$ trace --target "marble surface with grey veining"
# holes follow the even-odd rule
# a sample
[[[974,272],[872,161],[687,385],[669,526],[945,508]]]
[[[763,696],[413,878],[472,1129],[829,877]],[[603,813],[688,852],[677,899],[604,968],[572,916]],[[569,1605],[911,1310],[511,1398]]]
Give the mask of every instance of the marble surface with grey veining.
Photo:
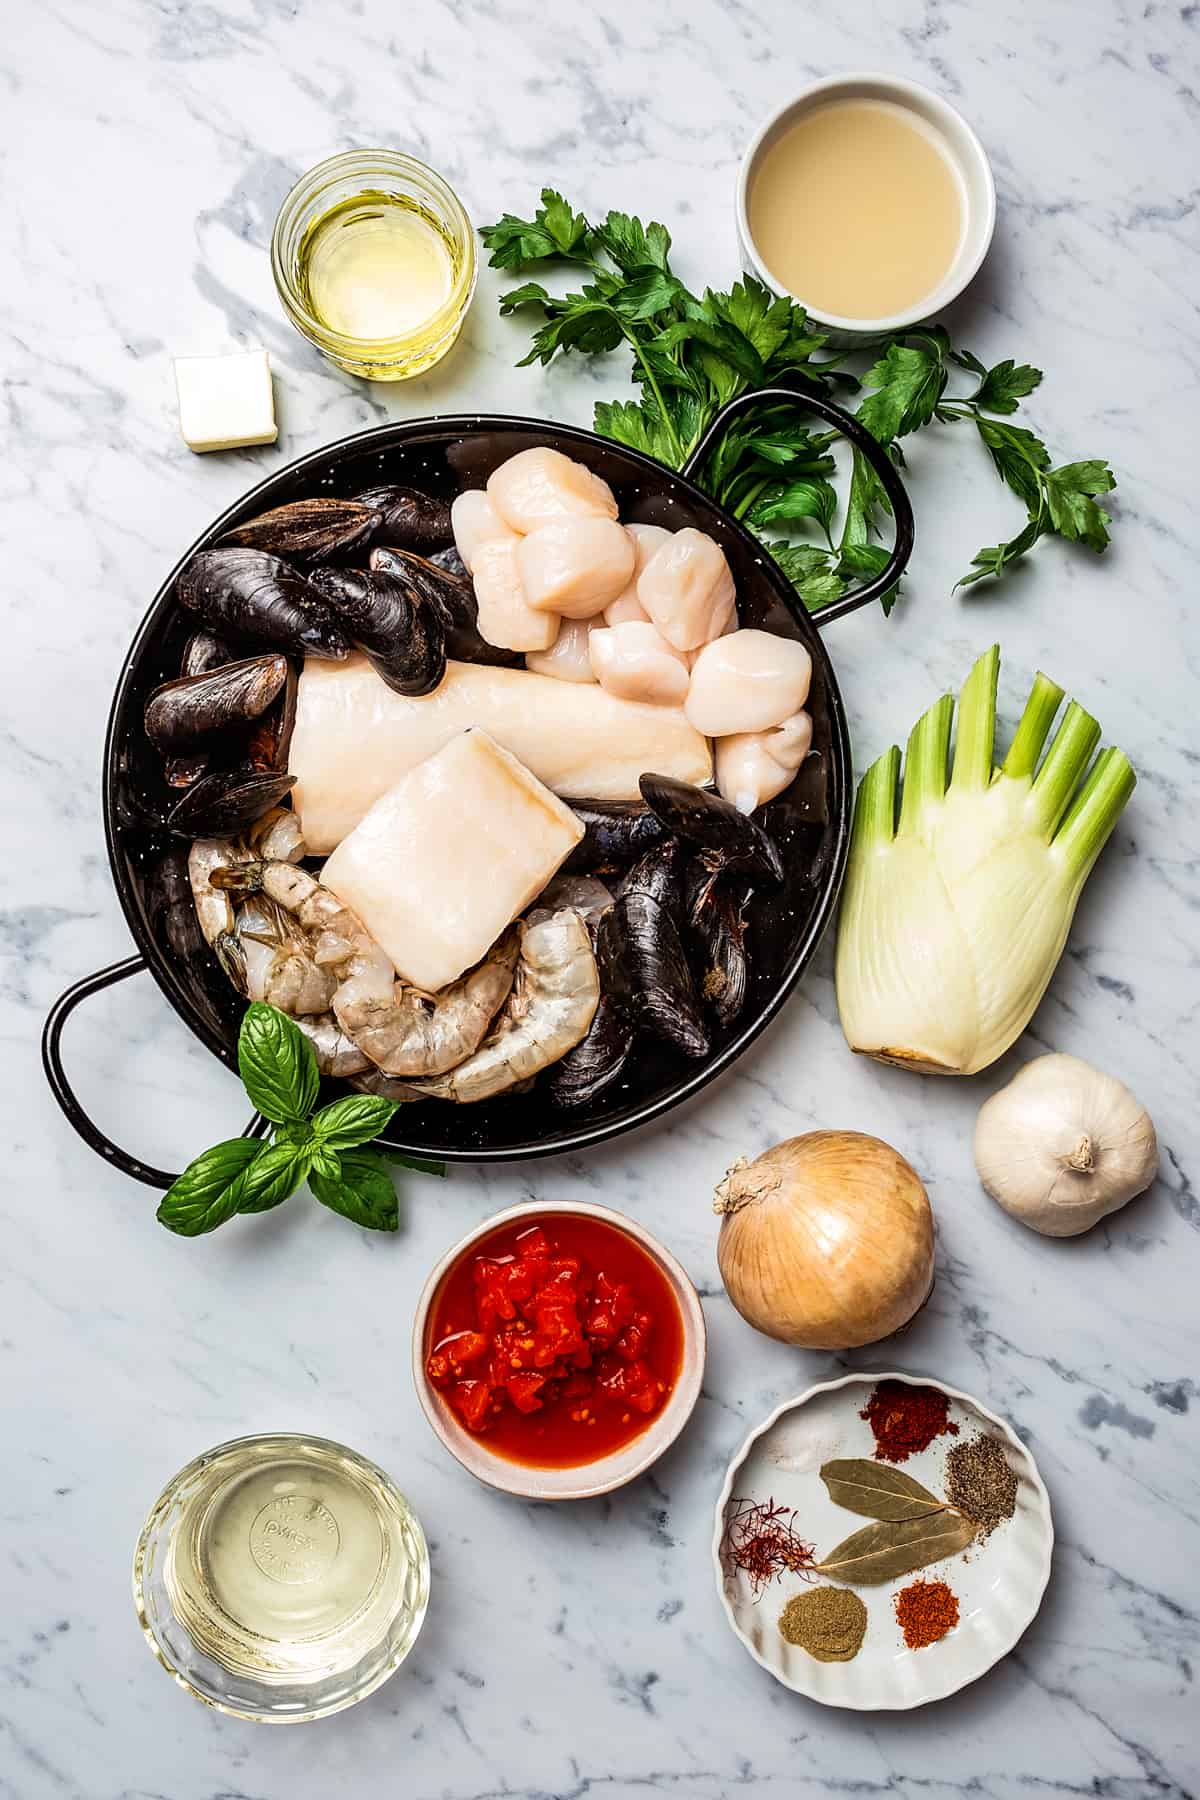
[[[865,1795],[1164,1799],[1200,1788],[1200,1709],[1196,1701],[1200,1210],[1197,1131],[1197,628],[1194,521],[1199,17],[1195,6],[902,0],[835,8],[777,0],[560,1],[46,0],[8,19],[0,47],[3,715],[0,1017],[5,1141],[0,1316],[0,1795],[11,1800],[307,1800],[372,1794],[414,1800]],[[838,625],[835,652],[862,767],[996,636],[1004,645],[1001,708],[1010,725],[1036,666],[1068,683],[1138,766],[1138,791],[1082,902],[1066,955],[1029,1032],[998,1069],[952,1085],[855,1062],[837,1029],[828,945],[783,1016],[727,1079],[660,1125],[581,1158],[403,1181],[401,1234],[376,1242],[304,1199],[196,1243],[155,1225],[152,1193],[110,1172],[65,1127],[40,1077],[40,1020],[64,985],[130,950],[105,859],[98,800],[103,723],[126,646],[165,570],[219,509],[285,460],[359,426],[436,411],[506,408],[587,423],[594,398],[622,391],[620,362],[517,371],[526,329],[496,316],[497,277],[485,271],[466,333],[446,365],[411,386],[366,388],[326,366],[281,319],[266,258],[273,212],[296,174],[330,151],[377,142],[411,149],[447,173],[479,220],[526,208],[548,180],[592,213],[614,205],[668,221],[683,276],[724,285],[735,273],[732,186],[739,152],[763,112],[818,73],[867,65],[928,81],[967,111],[995,162],[1000,228],[985,271],[950,322],[985,360],[1014,355],[1048,371],[1027,412],[1061,458],[1109,455],[1120,479],[1113,550],[1102,560],[1052,544],[1002,587],[951,594],[972,552],[1014,531],[1019,510],[960,426],[914,442],[909,465],[920,538],[902,609]],[[776,1401],[835,1371],[892,1364],[942,1375],[1010,1418],[1040,1461],[1059,1535],[1044,1608],[1011,1657],[958,1698],[905,1717],[831,1713],[778,1688],[728,1636],[710,1570],[711,1507],[729,1454]],[[636,1214],[673,1245],[702,1289],[712,1346],[702,1402],[685,1439],[650,1475],[610,1500],[548,1511],[478,1488],[443,1454],[416,1408],[407,1364],[411,1306],[428,1266],[471,1221],[525,1196],[598,1198]],[[208,1713],[170,1685],[147,1654],[130,1605],[129,1559],[144,1511],[167,1477],[201,1447],[269,1427],[311,1430],[353,1443],[393,1471],[430,1528],[435,1586],[426,1631],[401,1674],[360,1708],[305,1730],[269,1731]],[[816,1125],[865,1128],[897,1144],[924,1175],[939,1219],[938,1281],[932,1304],[900,1342],[846,1357],[799,1353],[759,1338],[731,1312],[716,1271],[709,1191],[731,1159]],[[1043,1241],[998,1212],[976,1184],[970,1136],[978,1103],[1024,1060],[1049,1046],[1086,1055],[1124,1077],[1154,1110],[1164,1154],[1153,1190],[1082,1240]],[[94,1002],[68,1029],[68,1057],[86,1104],[116,1139],[167,1166],[242,1124],[240,1092],[141,978]],[[249,345],[271,350],[282,431],[276,448],[196,459],[177,437],[171,356]]]

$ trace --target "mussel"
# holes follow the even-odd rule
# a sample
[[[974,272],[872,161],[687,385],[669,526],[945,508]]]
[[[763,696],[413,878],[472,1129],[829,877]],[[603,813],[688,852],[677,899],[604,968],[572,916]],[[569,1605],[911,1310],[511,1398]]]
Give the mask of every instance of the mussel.
[[[205,674],[228,663],[240,660],[241,652],[230,647],[228,643],[214,633],[202,630],[192,634],[185,646],[179,673],[183,677]]]
[[[165,823],[176,834],[189,838],[225,836],[251,824],[280,801],[295,784],[295,777],[277,771],[259,772],[240,767],[208,773],[191,786],[168,812]]]
[[[144,710],[144,726],[150,741],[162,752],[176,754],[206,746],[225,733],[250,724],[264,712],[284,687],[289,665],[285,655],[270,654],[222,665],[203,674],[184,676],[158,686],[149,697]]]
[[[688,933],[702,959],[698,981],[701,996],[722,1026],[730,1025],[741,1011],[748,990],[749,962],[745,941],[752,888],[748,877],[711,872],[702,858],[696,858],[689,872],[686,888],[686,920]]]
[[[311,584],[333,609],[349,635],[365,651],[380,677],[398,694],[413,697],[431,692],[441,681],[445,671],[446,655],[441,611],[425,599],[414,586],[383,572],[341,568],[315,571]]]
[[[333,613],[304,577],[271,553],[247,547],[225,546],[197,553],[185,566],[176,585],[176,601],[221,633],[288,652],[341,661],[349,654],[349,643]]]
[[[639,785],[644,801],[669,833],[697,847],[712,871],[736,870],[777,881],[783,879],[784,865],[777,846],[761,827],[726,800],[712,792],[668,776],[648,773],[641,775]]]
[[[549,1094],[558,1105],[568,1108],[585,1105],[594,1099],[621,1076],[633,1046],[636,1032],[619,1006],[603,989],[592,1022],[586,1037],[549,1069],[544,1079]]]
[[[377,541],[417,550],[438,548],[451,542],[453,537],[449,502],[415,489],[397,485],[382,485],[357,494],[354,500],[379,518],[373,534]]]
[[[288,660],[286,681],[278,697],[256,722],[250,733],[245,746],[245,761],[248,767],[257,772],[285,772],[296,715],[298,695],[298,680],[295,666]]]
[[[479,633],[477,603],[473,582],[456,551],[443,553],[444,559],[428,558],[411,551],[381,546],[370,552],[371,571],[387,574],[411,585],[419,596],[438,611],[442,621],[446,650],[454,659],[494,667],[524,667],[522,654],[492,645]]]
[[[633,861],[666,836],[665,828],[652,811],[636,802],[611,802],[581,799],[570,804],[585,827],[585,835],[572,851],[564,866],[566,872],[591,871],[605,866]]]
[[[314,563],[348,552],[368,539],[382,522],[380,513],[362,502],[325,496],[286,504],[253,518],[227,533],[221,543],[266,551],[285,558],[294,557]]]
[[[671,837],[647,850],[625,878],[612,909],[602,916],[597,929],[597,955],[601,976],[601,992],[611,997],[633,1027],[645,1027],[693,1059],[708,1055],[709,1039],[680,933],[684,847]]]

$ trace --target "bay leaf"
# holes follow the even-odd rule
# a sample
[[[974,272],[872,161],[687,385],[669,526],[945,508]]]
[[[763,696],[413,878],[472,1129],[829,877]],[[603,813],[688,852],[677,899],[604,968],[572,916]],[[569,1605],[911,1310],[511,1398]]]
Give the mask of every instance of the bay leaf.
[[[934,1494],[911,1476],[896,1468],[867,1459],[835,1459],[821,1466],[820,1475],[833,1501],[850,1511],[879,1521],[897,1521],[917,1518],[945,1509],[949,1503]]]
[[[849,1536],[816,1565],[818,1571],[847,1586],[877,1585],[963,1551],[973,1542],[976,1532],[975,1524],[953,1508],[949,1508],[914,1519],[876,1522]]]

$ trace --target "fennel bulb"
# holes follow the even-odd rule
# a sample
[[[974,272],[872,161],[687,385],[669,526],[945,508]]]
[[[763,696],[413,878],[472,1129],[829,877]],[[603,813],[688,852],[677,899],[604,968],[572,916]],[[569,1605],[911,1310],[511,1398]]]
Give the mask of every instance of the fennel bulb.
[[[895,812],[901,753],[894,745],[865,772],[857,796],[836,954],[837,999],[845,1037],[853,1050],[926,1073],[971,1074],[986,1068],[1012,1045],[1035,1011],[1064,947],[1079,894],[1136,783],[1133,769],[1120,749],[1104,749],[1080,782],[1100,736],[1098,723],[1072,700],[1040,768],[1037,763],[1064,691],[1039,672],[1007,756],[999,769],[992,766],[999,649],[994,645],[977,660],[961,691],[952,773],[946,782],[954,698],[945,694],[918,720],[908,740],[898,823]]]

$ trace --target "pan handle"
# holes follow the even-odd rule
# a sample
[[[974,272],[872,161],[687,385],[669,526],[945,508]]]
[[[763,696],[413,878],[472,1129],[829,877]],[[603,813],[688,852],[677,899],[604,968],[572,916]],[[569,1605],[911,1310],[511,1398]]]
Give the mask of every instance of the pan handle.
[[[913,511],[904,486],[885,448],[847,411],[819,395],[778,385],[745,391],[723,406],[680,472],[695,480],[704,458],[733,418],[766,400],[789,400],[827,422],[861,452],[875,473],[891,507],[895,524],[895,540],[885,567],[861,587],[809,616],[819,629],[877,599],[899,579],[912,554],[914,535]]]
[[[69,1123],[90,1148],[126,1175],[156,1189],[167,1190],[178,1176],[150,1166],[125,1152],[100,1131],[79,1102],[64,1072],[61,1055],[61,1037],[66,1021],[78,1005],[89,997],[147,968],[144,957],[135,955],[79,980],[58,998],[46,1019],[42,1039],[42,1061],[53,1096]],[[260,1139],[269,1129],[269,1122],[256,1112],[240,1135]]]

